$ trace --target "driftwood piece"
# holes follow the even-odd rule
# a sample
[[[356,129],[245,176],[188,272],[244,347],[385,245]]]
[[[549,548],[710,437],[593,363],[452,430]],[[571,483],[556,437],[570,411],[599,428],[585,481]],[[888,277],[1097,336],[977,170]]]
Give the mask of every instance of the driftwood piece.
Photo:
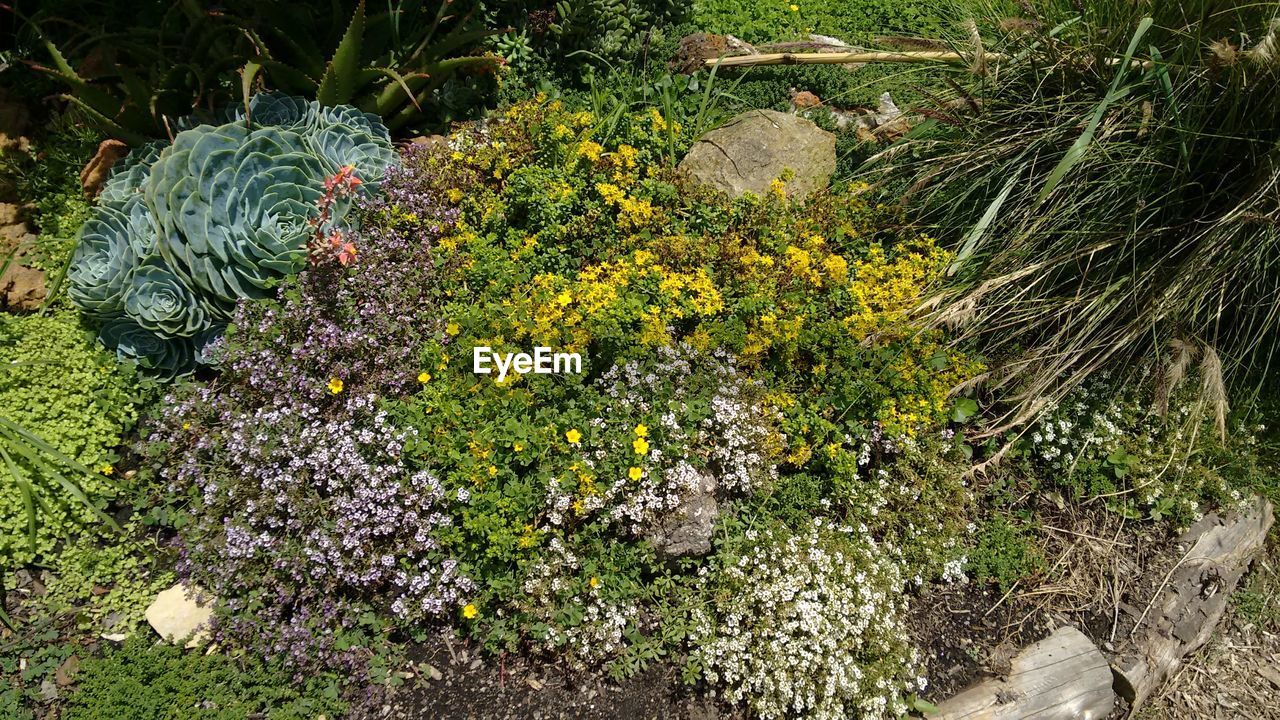
[[[118,140],[108,139],[101,142],[95,154],[80,172],[80,179],[85,196],[93,198],[98,195],[110,172],[115,163],[127,155],[130,149],[126,144]]]
[[[710,58],[705,60],[704,65],[708,67],[719,66],[723,67],[777,65],[810,64],[923,63],[964,64],[974,61],[974,56],[950,51],[863,51],[861,52],[767,53]],[[996,53],[984,53],[983,60],[987,62],[998,62],[1008,59],[1007,55]]]
[[[1034,718],[1051,718],[1093,720],[1108,717],[1115,704],[1111,673],[1106,659],[1090,639],[1076,628],[1067,626],[1058,629],[1046,638],[1025,648],[1012,660],[1010,672],[1003,677],[986,680],[965,690],[940,704],[938,713],[929,715],[930,720],[1018,720]]]
[[[1255,496],[1245,511],[1225,517],[1210,514],[1194,525],[1180,540],[1191,547],[1167,575],[1127,640],[1119,645],[1112,661],[1116,693],[1129,701],[1133,713],[1181,666],[1183,658],[1203,645],[1212,634],[1225,610],[1229,597],[1252,559],[1262,547],[1273,520],[1273,507],[1264,497]]]

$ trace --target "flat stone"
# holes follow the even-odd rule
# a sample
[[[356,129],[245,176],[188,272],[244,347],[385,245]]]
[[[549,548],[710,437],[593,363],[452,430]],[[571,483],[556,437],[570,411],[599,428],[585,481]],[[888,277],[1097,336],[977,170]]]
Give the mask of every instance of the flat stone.
[[[769,110],[753,110],[739,115],[701,137],[680,162],[679,168],[698,183],[712,187],[736,198],[748,192],[762,197],[770,192],[772,182],[790,171],[791,177],[785,184],[786,195],[799,201],[816,191],[827,187],[836,167],[835,135],[816,126],[811,120],[787,113]]]
[[[208,638],[207,626],[212,618],[212,603],[205,605],[198,604],[193,596],[199,589],[193,588],[191,593],[183,583],[177,583],[172,587],[158,594],[146,611],[146,619],[153,629],[168,642],[176,644],[186,639],[185,647],[190,648],[203,644]]]
[[[719,509],[715,494],[717,484],[713,476],[704,472],[701,477],[701,482],[696,491],[683,499],[680,504],[648,530],[646,536],[660,554],[670,558],[707,555],[711,550],[711,541],[719,514]]]

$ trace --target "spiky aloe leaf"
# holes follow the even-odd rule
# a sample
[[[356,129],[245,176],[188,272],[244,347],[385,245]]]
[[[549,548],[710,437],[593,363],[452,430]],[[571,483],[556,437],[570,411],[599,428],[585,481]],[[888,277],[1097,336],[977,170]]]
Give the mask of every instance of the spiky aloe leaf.
[[[317,100],[321,105],[336,105],[350,102],[358,87],[358,77],[361,69],[360,60],[365,24],[364,1],[361,0],[345,33],[328,65],[319,85]]]

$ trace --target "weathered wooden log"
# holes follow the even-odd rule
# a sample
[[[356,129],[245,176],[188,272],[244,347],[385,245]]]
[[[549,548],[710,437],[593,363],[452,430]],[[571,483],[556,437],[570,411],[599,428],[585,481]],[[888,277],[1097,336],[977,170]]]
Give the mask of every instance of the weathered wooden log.
[[[1182,665],[1183,658],[1203,645],[1211,636],[1226,608],[1229,597],[1251,561],[1262,547],[1273,520],[1273,507],[1264,497],[1256,496],[1244,511],[1223,517],[1211,513],[1194,525],[1179,541],[1191,547],[1165,578],[1128,639],[1118,644],[1112,663],[1116,693],[1129,701],[1132,714]]]
[[[1018,720],[1036,718],[1095,720],[1106,717],[1112,712],[1115,702],[1111,673],[1106,659],[1094,643],[1078,629],[1067,626],[1058,629],[1046,638],[1023,649],[1012,661],[1012,669],[1006,676],[987,680],[974,685],[940,704],[938,713],[929,715],[930,720]]]
[[[765,53],[730,56],[707,59],[703,63],[708,67],[720,66],[725,67],[812,64],[916,63],[964,64],[974,61],[973,56],[956,52],[931,50],[927,51],[881,51],[794,53]],[[996,53],[984,53],[983,57],[986,62],[998,62],[1008,59],[1007,55]]]

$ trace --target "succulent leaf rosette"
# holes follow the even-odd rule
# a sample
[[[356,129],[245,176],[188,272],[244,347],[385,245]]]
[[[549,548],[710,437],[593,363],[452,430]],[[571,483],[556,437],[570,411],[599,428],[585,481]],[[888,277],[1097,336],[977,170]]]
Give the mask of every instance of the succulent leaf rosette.
[[[224,110],[217,125],[178,122],[179,132],[168,146],[154,143],[136,149],[113,169],[90,219],[84,224],[68,273],[68,295],[86,314],[103,323],[100,339],[123,360],[132,359],[159,374],[178,374],[210,361],[206,349],[219,338],[238,299],[267,297],[278,280],[303,269],[326,179],[350,165],[364,194],[377,192],[386,168],[397,160],[387,130],[378,118],[348,106],[326,107],[295,97],[261,93],[245,105]],[[330,210],[331,229],[349,229],[354,220],[349,199],[341,199]]]

